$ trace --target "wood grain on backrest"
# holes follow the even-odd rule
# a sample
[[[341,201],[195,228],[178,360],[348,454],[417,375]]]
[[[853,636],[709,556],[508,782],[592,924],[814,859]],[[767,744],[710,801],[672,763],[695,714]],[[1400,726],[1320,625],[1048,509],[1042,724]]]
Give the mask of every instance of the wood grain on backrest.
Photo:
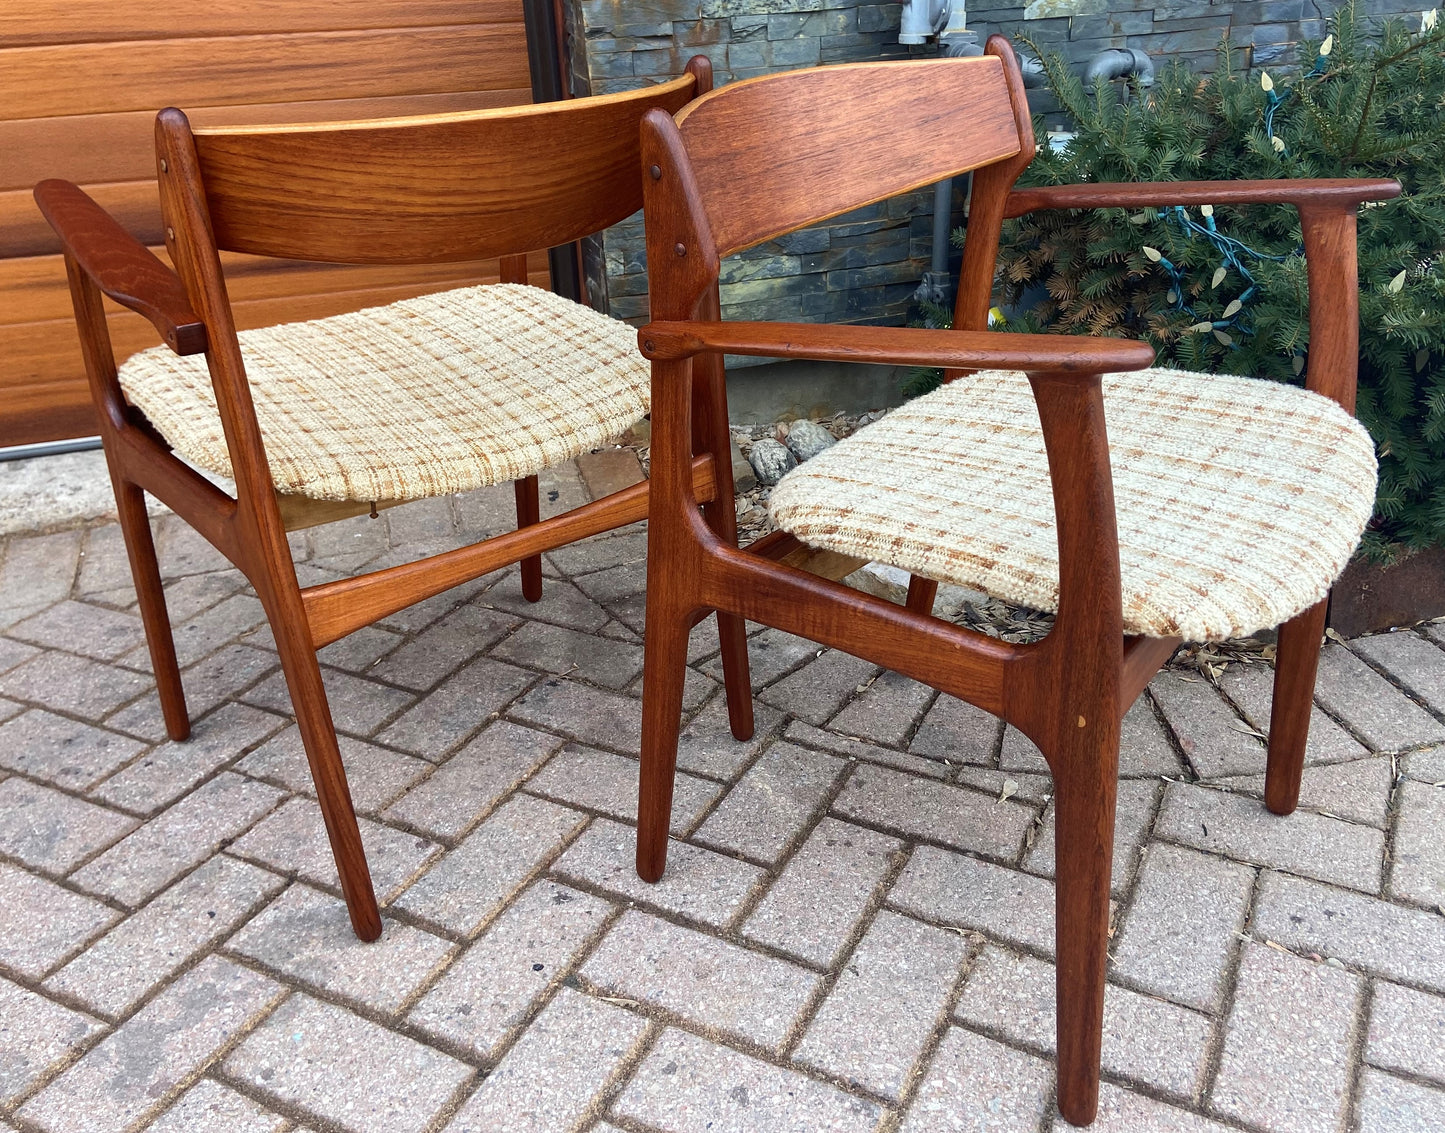
[[[664,84],[622,94],[531,106],[373,121],[194,130],[195,141],[217,246],[225,250],[316,261],[355,263],[421,263],[472,260],[565,244],[618,222],[642,206],[637,168],[639,119],[652,106],[675,112],[693,96],[696,80],[688,74]]]
[[[705,95],[676,118],[697,179],[719,255],[727,255],[798,228],[1019,153],[1022,145],[1002,65],[996,57],[849,64],[789,72],[736,83]]]

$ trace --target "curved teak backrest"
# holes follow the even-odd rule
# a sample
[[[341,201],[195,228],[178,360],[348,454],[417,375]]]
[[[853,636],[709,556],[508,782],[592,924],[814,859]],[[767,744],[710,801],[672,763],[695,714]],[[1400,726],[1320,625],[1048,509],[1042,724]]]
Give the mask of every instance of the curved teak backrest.
[[[699,98],[676,118],[719,256],[727,255],[804,226],[1020,153],[1023,146],[1004,66],[997,56],[851,64],[788,72],[736,83]]]
[[[273,256],[342,263],[420,263],[476,260],[565,244],[614,224],[642,206],[637,151],[639,118],[654,106],[674,113],[695,95],[700,81],[692,66],[687,74],[666,83],[623,94],[519,107],[371,121],[193,130],[194,142],[210,222],[218,249]]]

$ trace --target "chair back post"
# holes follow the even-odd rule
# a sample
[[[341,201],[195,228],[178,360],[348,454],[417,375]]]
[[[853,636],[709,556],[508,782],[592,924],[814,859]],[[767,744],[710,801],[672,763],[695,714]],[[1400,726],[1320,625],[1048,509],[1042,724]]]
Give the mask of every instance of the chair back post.
[[[262,438],[254,407],[207,207],[203,180],[189,121],[181,110],[170,108],[161,111],[156,120],[157,168],[167,250],[193,307],[207,328],[208,342],[206,358],[237,490],[238,515],[248,520],[260,545],[254,548],[258,554],[276,556],[288,547]]]
[[[1035,140],[1023,81],[1011,43],[1001,35],[991,35],[985,45],[985,55],[998,58],[1002,63],[1020,146],[1017,155],[975,170],[973,180],[959,285],[957,291],[953,324],[955,329],[980,331],[987,328],[1006,197],[1016,180],[1035,157]]]
[[[1359,354],[1359,305],[1357,251],[1357,208],[1356,204],[1302,203],[1299,207],[1307,270],[1309,305],[1309,342],[1306,388],[1336,400],[1347,412],[1354,413],[1357,387]]]

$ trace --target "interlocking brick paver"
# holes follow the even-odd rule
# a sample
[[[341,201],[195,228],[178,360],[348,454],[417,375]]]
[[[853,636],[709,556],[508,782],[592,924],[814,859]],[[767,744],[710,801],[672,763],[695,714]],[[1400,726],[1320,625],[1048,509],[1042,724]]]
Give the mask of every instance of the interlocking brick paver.
[[[1160,792],[1158,783],[1151,780],[1120,780],[1117,785],[1115,830],[1111,870],[1111,892],[1121,896],[1133,880],[1139,850],[1144,844],[1153,821]],[[1025,868],[1046,877],[1053,877],[1055,873],[1055,810],[1051,807],[1025,860]]]
[[[612,1106],[614,1113],[668,1133],[747,1133],[767,1129],[770,1133],[868,1133],[876,1128],[882,1111],[879,1106],[797,1073],[780,1068],[682,1031],[667,1029]]]
[[[1397,797],[1399,816],[1396,824],[1393,859],[1390,874],[1390,890],[1393,897],[1437,907],[1445,903],[1445,824],[1445,788],[1407,780],[1401,784]]]
[[[1380,634],[1358,638],[1351,643],[1351,649],[1386,671],[1411,693],[1437,712],[1445,712],[1445,651],[1410,631]]]
[[[341,731],[363,736],[370,736],[386,721],[414,700],[412,694],[336,669],[323,667],[321,671],[330,709],[336,728]],[[287,715],[292,713],[291,699],[283,674],[278,672],[243,694],[247,703]]]
[[[549,558],[568,575],[588,574],[622,565],[645,562],[647,551],[646,531],[630,530],[614,534],[589,538],[549,552]]]
[[[0,636],[0,673],[8,672],[24,662],[40,655],[41,650],[36,647]],[[49,690],[53,692],[57,692],[64,696],[64,690]]]
[[[999,752],[999,769],[1012,773],[1023,772],[1048,773],[1048,765],[1042,753],[1032,741],[1015,727],[1008,725],[1005,729]]]
[[[783,717],[779,711],[756,700],[753,704],[754,732],[748,740],[739,741],[731,733],[725,695],[720,692],[703,707],[682,730],[679,739],[677,765],[679,769],[718,779],[733,780],[767,741],[771,739]]]
[[[804,1012],[819,984],[819,976],[793,964],[758,953],[632,909],[615,924],[583,966],[581,975],[606,993],[652,1003],[707,1028],[719,1030],[771,1049],[780,1047]]]
[[[54,874],[64,874],[81,861],[121,838],[138,824],[136,819],[13,776],[0,784],[0,812],[6,816],[0,827],[0,852],[17,858],[29,866]]]
[[[551,623],[586,632],[594,632],[609,620],[608,612],[585,595],[572,582],[550,578],[544,581],[542,599],[532,604],[521,594],[520,573],[513,570],[476,600],[477,604],[543,622]]]
[[[1169,783],[1156,826],[1157,835],[1200,849],[1374,893],[1380,890],[1384,834],[1378,829],[1300,811],[1288,816],[1275,816],[1253,799],[1181,783]]]
[[[800,720],[791,720],[784,733],[785,739],[804,745],[824,749],[849,759],[875,763],[935,778],[947,778],[955,769],[943,760],[918,756],[853,737],[840,735],[835,732],[816,727]]]
[[[284,725],[283,718],[239,704],[227,704],[195,724],[190,738],[185,741],[164,743],[130,764],[92,789],[91,794],[111,804],[144,814],[151,814],[188,791],[209,774],[235,759],[240,753]]]
[[[1398,758],[1400,771],[1409,778],[1434,785],[1445,785],[1445,744],[1432,748],[1410,753]]]
[[[282,796],[275,788],[226,771],[133,832],[71,876],[81,888],[136,906],[244,831],[275,806]]]
[[[203,1068],[218,1052],[272,1008],[287,991],[269,978],[213,955],[186,974],[21,1108],[19,1116],[50,1133],[111,1133],[128,1128],[149,1110],[159,1109],[169,1093]]]
[[[888,896],[888,904],[900,910],[951,926],[975,929],[1052,955],[1054,948],[1054,884],[1030,875],[931,846],[919,846]]]
[[[1224,998],[1229,963],[1248,912],[1256,872],[1247,867],[1180,847],[1159,844],[1151,848],[1141,868],[1137,890],[1111,951],[1116,972],[1147,991],[1205,1011],[1218,1011]]]
[[[837,650],[825,650],[816,659],[763,690],[758,697],[779,709],[815,725],[823,725],[859,687],[880,671],[869,662]]]
[[[1272,872],[1263,873],[1253,926],[1256,935],[1276,941],[1295,951],[1318,953],[1393,979],[1406,980],[1445,993],[1445,917]]]
[[[1004,722],[978,708],[946,694],[941,694],[918,727],[910,747],[911,752],[956,764],[991,766],[997,753]]]
[[[373,625],[363,627],[347,636],[324,647],[318,651],[318,659],[324,665],[360,674],[369,672],[379,660],[404,640],[400,635]],[[394,683],[405,683],[389,677]]]
[[[266,870],[223,856],[216,856],[164,892],[89,947],[49,979],[46,988],[75,997],[97,1011],[112,1016],[124,1015],[157,985],[194,957],[228,934],[256,908],[285,886],[283,880]]]
[[[0,1103],[8,1104],[31,1087],[54,1066],[105,1028],[103,1024],[87,1015],[63,1006],[0,977]]]
[[[188,712],[194,720],[209,712],[227,699],[277,668],[279,661],[274,653],[242,644],[232,644],[184,670],[182,680]],[[166,736],[158,695],[153,691],[109,717],[106,722],[107,726],[155,741],[164,740]]]
[[[7,625],[64,598],[69,593],[76,574],[82,532],[71,530],[48,535],[9,538],[6,552],[0,562],[0,626]]]
[[[1229,1019],[1220,1067],[1211,1095],[1212,1105],[1219,1113],[1275,1130],[1310,1132],[1341,1127],[1348,1103],[1349,1061],[1353,1021],[1364,988],[1358,975],[1254,944],[1246,944],[1241,955],[1237,990]]]
[[[604,692],[566,679],[544,679],[510,707],[509,715],[527,724],[564,734],[583,742],[636,754],[640,746],[641,702],[635,698]]]
[[[184,616],[172,611],[172,634],[179,664],[188,665],[214,652],[231,640],[265,622],[265,613],[258,600],[250,594],[236,594],[186,620],[179,620]],[[128,661],[138,668],[151,671],[149,652],[141,648]]]
[[[1121,722],[1119,773],[1124,776],[1178,775],[1182,769],[1181,761],[1170,742],[1165,729],[1156,716],[1147,696],[1140,696],[1126,713]]]
[[[1220,686],[1256,731],[1265,736],[1269,733],[1273,691],[1274,671],[1265,665],[1232,666],[1220,679]],[[1368,750],[1322,710],[1314,705],[1311,713],[1305,760],[1307,767],[1356,759],[1368,754]]]
[[[320,885],[334,887],[339,885],[336,866],[318,803],[308,799],[292,798],[232,844],[231,852]],[[443,849],[438,844],[362,817],[358,822],[363,846],[378,901],[387,902]]]
[[[637,876],[635,864],[636,837],[634,828],[605,819],[596,819],[577,841],[553,864],[554,873],[638,902],[714,926],[728,924],[766,877],[760,868],[676,839],[669,840],[666,870],[660,882],[650,884]]]
[[[1445,727],[1344,647],[1337,644],[1327,644],[1321,653],[1315,691],[1316,700],[1348,725],[1376,751],[1394,751],[1421,744],[1445,740]]]
[[[471,935],[483,924],[552,857],[587,820],[586,814],[542,800],[518,795],[502,806],[396,900],[397,907],[458,934]]]
[[[181,577],[166,584],[165,592],[168,615],[174,625],[178,625],[227,598],[248,585],[246,578],[239,570],[231,569]],[[253,621],[243,627],[250,628],[260,622]]]
[[[634,822],[637,808],[639,765],[636,759],[575,744],[568,744],[527,782],[527,791]],[[680,772],[675,776],[671,823],[672,832],[679,833],[689,830],[724,789],[717,783]]]
[[[417,691],[431,689],[522,623],[518,619],[483,606],[469,604],[462,606],[430,626],[369,670],[368,675]]]
[[[493,806],[565,743],[558,737],[506,721],[492,723],[436,771],[386,810],[386,818],[414,826],[435,837],[454,839],[469,831]]]
[[[1380,827],[1386,826],[1394,777],[1391,756],[1373,756],[1342,763],[1306,766],[1302,775],[1299,800],[1300,806],[1352,821]],[[1263,799],[1265,789],[1265,775],[1226,778],[1214,781],[1219,785]]]
[[[955,1026],[946,1033],[926,1072],[900,1133],[972,1133],[984,1130],[1033,1130],[1046,1112],[1053,1074],[1049,1063]]]
[[[366,944],[356,938],[343,900],[304,885],[296,884],[244,926],[228,944],[230,950],[294,981],[382,1013],[394,1013],[451,958],[455,945],[414,927],[384,919],[381,938]]]
[[[1159,1101],[1126,1091],[1107,1082],[1100,1085],[1098,1113],[1094,1124],[1089,1127],[1092,1133],[1230,1133],[1231,1127]],[[1058,1115],[1050,1133],[1068,1133],[1076,1127]]]
[[[78,653],[101,661],[112,661],[144,642],[144,631],[140,619],[135,615],[72,600],[60,603],[9,628],[8,633],[12,636],[31,643]]]
[[[821,967],[830,967],[838,957],[904,844],[900,840],[827,817],[820,821],[743,926],[744,936]]]
[[[820,806],[847,765],[842,759],[779,741],[768,748],[710,814],[693,837],[698,842],[772,864],[777,862]]]
[[[1182,1098],[1192,1098],[1203,1079],[1213,1025],[1209,1018],[1169,1003],[1110,984],[1106,986],[1103,1031],[1102,1064],[1106,1071],[1136,1080]],[[1015,955],[997,947],[986,946],[968,976],[954,1016],[960,1021],[1018,1043],[1053,1052],[1056,1038],[1055,973],[1053,965],[1031,957]]]
[[[5,863],[0,863],[0,964],[30,978],[39,978],[67,955],[119,918],[119,914],[104,905]]]
[[[1359,1108],[1359,1133],[1434,1133],[1445,1125],[1445,1090],[1431,1088],[1366,1068],[1361,1077],[1361,1098]]]
[[[435,760],[478,729],[533,681],[535,675],[515,667],[480,657],[450,678],[377,735],[380,741]]]
[[[897,1101],[944,1011],[969,949],[966,941],[957,934],[882,910],[855,948],[794,1052],[794,1059]]]
[[[265,1109],[254,1101],[210,1079],[201,1079],[148,1128],[153,1133],[279,1133],[288,1126],[287,1119]]]
[[[830,729],[844,736],[850,736],[884,745],[905,746],[919,720],[936,695],[930,687],[886,669],[864,689],[861,694],[845,705],[829,723]]]
[[[1417,991],[1381,980],[1375,986],[1364,1060],[1376,1066],[1445,1083],[1445,998]]]
[[[1008,859],[1016,858],[1022,849],[1026,831],[1035,818],[1035,809],[1010,800],[1003,801],[972,791],[909,776],[890,769],[857,764],[832,806],[837,814],[911,836]]]
[[[428,1033],[484,1058],[494,1056],[501,1043],[524,1022],[533,1004],[570,968],[577,954],[593,940],[614,907],[604,900],[548,880],[540,880],[521,894],[408,1014],[408,1022]]]
[[[69,789],[84,790],[129,761],[146,748],[146,744],[38,709],[32,709],[0,725],[0,766],[40,778]]]
[[[355,1133],[371,1133],[383,1129],[397,1133],[419,1133],[428,1128],[474,1074],[472,1067],[340,1008],[297,993],[249,1036],[222,1064],[224,1073],[284,1105],[293,1106]]]
[[[174,578],[184,575],[225,569],[230,566],[229,561],[198,532],[178,517],[172,515],[162,517],[152,523],[157,553],[163,578]]]
[[[613,689],[623,689],[642,672],[642,647],[564,628],[531,621],[492,650],[492,655],[512,663],[561,675],[566,674]]]
[[[645,563],[640,562],[626,563],[592,573],[575,577],[571,580],[584,594],[598,603],[606,604],[644,592],[646,578]]]
[[[24,664],[0,678],[0,691],[15,699],[43,703],[50,708],[97,721],[152,687],[152,682],[142,674],[68,653],[50,651],[36,654]],[[0,655],[0,668],[4,668],[4,657]]]
[[[487,1133],[504,1128],[517,1133],[549,1133],[553,1130],[582,1128],[613,1076],[640,1044],[647,1030],[646,1020],[620,1008],[596,1000],[564,987],[489,1075],[447,1129],[447,1133]]]
[[[1150,694],[1163,713],[1187,758],[1201,778],[1257,773],[1264,768],[1265,752],[1263,743],[1247,731],[1224,698],[1202,677],[1189,677],[1173,672],[1162,672],[1149,685]]]
[[[816,657],[823,648],[816,643],[774,628],[767,628],[749,638],[748,648],[750,681],[756,693],[808,659]],[[694,638],[706,640],[710,652],[718,649],[715,623],[705,625],[705,634],[698,634],[703,627],[694,630]],[[721,659],[715,658],[702,669],[716,679],[722,680]]]
[[[435,768],[429,762],[351,737],[338,736],[338,742],[354,807],[361,813],[372,813],[387,806]],[[247,775],[276,783],[294,792],[315,795],[315,788],[299,730],[293,724],[260,746],[235,765],[234,769]]]

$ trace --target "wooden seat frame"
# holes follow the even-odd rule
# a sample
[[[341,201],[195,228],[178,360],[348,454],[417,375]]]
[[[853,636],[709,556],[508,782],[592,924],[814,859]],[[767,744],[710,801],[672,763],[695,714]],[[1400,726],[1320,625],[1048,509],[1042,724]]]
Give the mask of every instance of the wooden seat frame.
[[[317,522],[316,508],[294,508],[295,497],[277,498],[252,402],[218,254],[222,250],[341,263],[441,263],[500,258],[502,282],[527,282],[526,252],[566,244],[622,220],[642,206],[637,174],[639,118],[652,107],[665,115],[711,87],[711,65],[699,56],[678,79],[637,92],[539,105],[381,121],[194,131],[178,109],[161,111],[156,126],[158,170],[170,268],[128,234],[88,196],[67,181],[43,181],[34,196],[63,243],[80,338],[168,734],[183,741],[190,725],[143,494],[148,491],[192,525],[251,580],[271,625],[354,930],[363,941],[376,939],[382,926],[315,651],[370,623],[481,575],[520,561],[523,593],[531,602],[541,598],[541,552],[646,518],[650,501],[646,482],[541,522],[536,476],[516,481],[518,530],[470,546],[348,579],[300,588],[292,561],[286,529]],[[121,392],[101,294],[149,318],[177,354],[205,353],[234,473],[234,499],[178,459]],[[723,540],[735,539],[730,449],[714,447],[689,466],[690,490]],[[725,614],[718,623],[733,725],[746,735],[752,726],[743,622]],[[333,506],[330,519],[367,511],[363,503]]]
[[[700,611],[715,610],[773,626],[861,657],[972,703],[1010,722],[1037,744],[1050,766],[1055,788],[1058,1105],[1075,1125],[1093,1121],[1097,1104],[1120,720],[1180,641],[1124,636],[1116,523],[1100,375],[1152,364],[1148,345],[1116,339],[986,333],[1001,221],[1037,209],[1287,202],[1299,208],[1308,263],[1311,321],[1308,386],[1353,410],[1359,336],[1354,219],[1358,203],[1399,193],[1392,181],[1300,181],[1091,185],[1013,190],[1035,150],[1027,103],[1012,47],[994,35],[982,59],[840,66],[771,76],[725,87],[673,117],[657,110],[644,117],[642,151],[652,322],[639,333],[643,352],[653,360],[652,488],[637,869],[643,879],[658,881],[665,864],[688,634]],[[1051,477],[1060,559],[1058,616],[1047,639],[1027,645],[1005,643],[929,616],[936,584],[914,578],[906,606],[895,605],[781,564],[798,540],[778,532],[741,551],[701,519],[689,469],[699,449],[696,416],[719,398],[697,398],[699,371],[713,376],[722,353],[975,369],[1026,370],[1038,407]],[[794,229],[969,169],[974,170],[971,211],[952,331],[772,323],[721,323],[710,301],[721,257]],[[1270,810],[1285,815],[1296,806],[1326,604],[1321,602],[1280,628],[1265,799]]]

